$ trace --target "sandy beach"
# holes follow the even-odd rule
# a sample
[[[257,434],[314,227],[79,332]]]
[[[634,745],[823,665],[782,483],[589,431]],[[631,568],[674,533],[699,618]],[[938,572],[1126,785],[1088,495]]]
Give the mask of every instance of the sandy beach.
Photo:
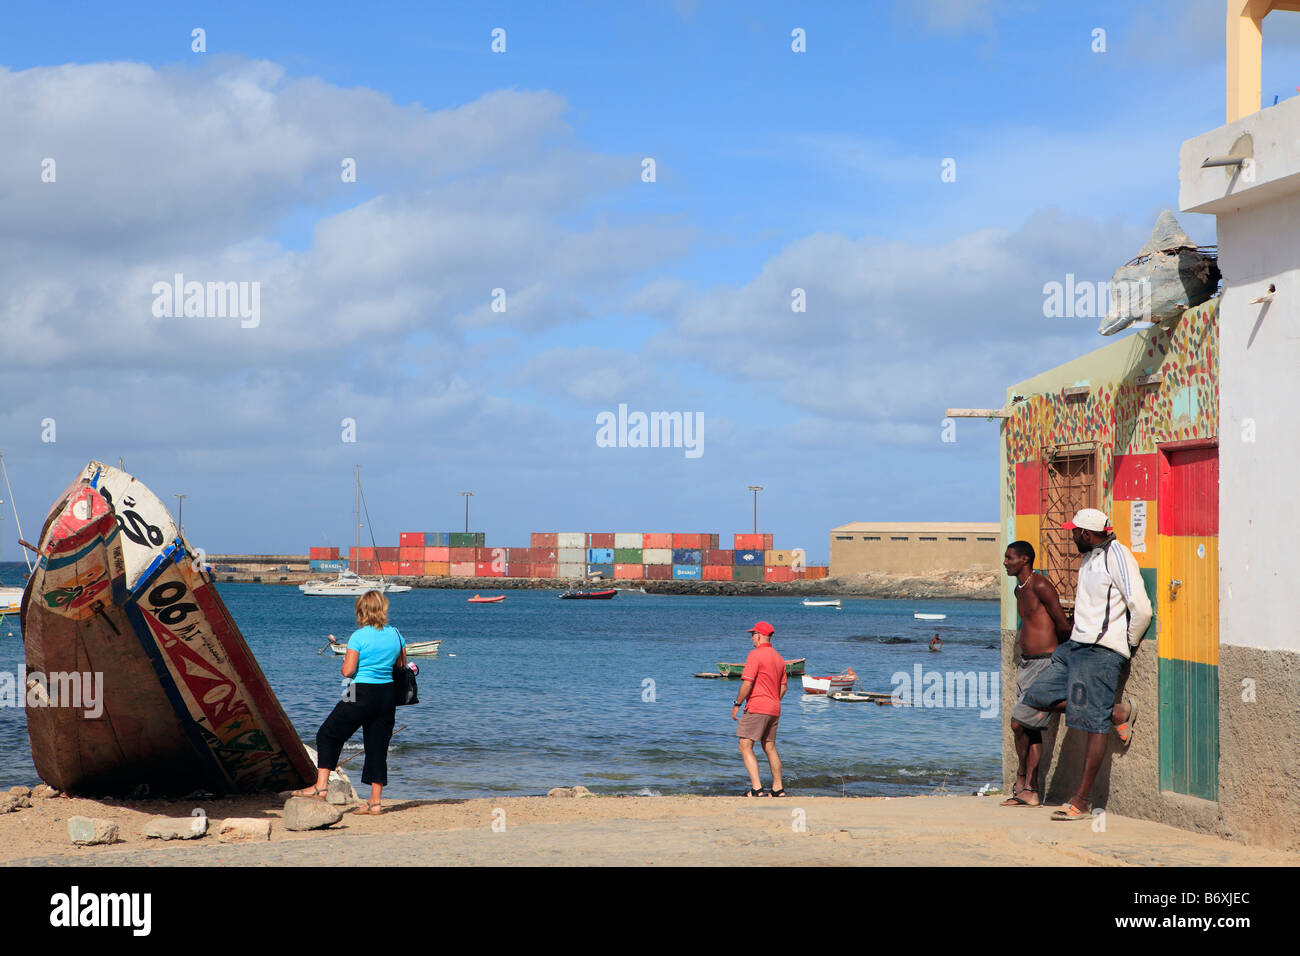
[[[305,865],[714,866],[755,865],[1016,866],[1297,866],[1300,854],[1244,845],[1143,820],[1107,814],[1102,831],[1088,823],[1051,822],[1049,809],[1000,808],[1000,796],[936,796],[877,798],[608,797],[393,801],[378,818],[346,813],[339,823],[325,830],[292,833],[281,828],[283,802],[272,795],[200,802],[95,800],[61,797],[32,800],[32,806],[0,816],[0,863],[10,866],[301,866]],[[187,817],[198,806],[214,821],[230,817],[271,819],[271,840],[250,844],[220,844],[211,833],[199,840],[163,842],[140,837],[140,829],[152,816]],[[103,818],[118,823],[120,843],[77,848],[68,841],[67,820],[74,815]]]

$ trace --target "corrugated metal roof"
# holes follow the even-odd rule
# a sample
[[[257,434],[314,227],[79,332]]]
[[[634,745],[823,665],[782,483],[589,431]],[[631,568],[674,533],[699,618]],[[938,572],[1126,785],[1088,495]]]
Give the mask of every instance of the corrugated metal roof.
[[[830,532],[873,532],[896,533],[906,532],[923,533],[957,533],[961,532],[983,534],[998,534],[1002,526],[997,522],[971,523],[945,522],[854,522],[834,528]]]

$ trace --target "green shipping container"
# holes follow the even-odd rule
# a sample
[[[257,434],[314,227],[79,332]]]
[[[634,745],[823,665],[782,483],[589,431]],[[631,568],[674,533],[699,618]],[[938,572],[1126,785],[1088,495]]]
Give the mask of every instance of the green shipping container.
[[[733,567],[733,581],[738,582],[762,582],[764,579],[764,568],[760,566],[756,567],[752,566],[742,566],[738,565]]]
[[[616,564],[643,564],[642,549],[620,548],[616,548],[614,552]]]
[[[480,548],[485,547],[485,533],[481,532],[453,532],[449,534],[450,542],[449,547],[456,548]]]

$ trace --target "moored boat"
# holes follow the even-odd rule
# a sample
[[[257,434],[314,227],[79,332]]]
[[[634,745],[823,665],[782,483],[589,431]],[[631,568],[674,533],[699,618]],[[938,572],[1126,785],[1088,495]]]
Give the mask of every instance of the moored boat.
[[[947,615],[942,614],[915,612],[914,615],[914,619],[932,621],[946,619]]]
[[[43,781],[68,793],[89,795],[146,792],[156,796],[206,790],[216,793],[276,791],[300,787],[315,777],[315,767],[212,583],[160,500],[147,487],[123,471],[92,461],[52,507],[38,540],[39,562],[27,586],[22,612],[27,672],[47,681],[29,680],[27,719],[33,762]],[[85,688],[79,700],[69,683]]]
[[[409,642],[406,646],[407,657],[426,656],[436,656],[442,640],[433,640],[420,642]],[[339,642],[328,645],[332,652],[339,655],[345,654],[347,647],[346,643]]]
[[[850,667],[840,674],[825,676],[816,676],[804,675],[801,680],[805,694],[824,695],[836,692],[852,690],[858,680],[855,673]]]
[[[717,666],[720,674],[724,677],[734,679],[741,679],[744,668],[744,663],[732,663],[720,662]],[[787,677],[803,676],[806,659],[798,659],[785,661]]]
[[[612,588],[603,590],[584,590],[572,589],[562,592],[558,597],[562,599],[589,599],[602,600],[614,598],[619,591]]]
[[[810,607],[832,607],[838,609],[842,609],[842,603],[841,599],[825,600],[820,600],[804,599],[802,602],[803,606]]]
[[[478,593],[472,597],[467,599],[467,603],[477,603],[481,604],[500,603],[506,599],[506,595],[502,595],[489,597],[481,597]]]

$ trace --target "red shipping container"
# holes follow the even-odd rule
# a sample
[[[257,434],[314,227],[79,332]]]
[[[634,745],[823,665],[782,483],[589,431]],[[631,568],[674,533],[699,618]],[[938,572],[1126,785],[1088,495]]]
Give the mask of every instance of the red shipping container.
[[[641,564],[616,564],[614,576],[616,580],[643,580],[645,576],[644,572],[645,566]]]
[[[557,574],[558,568],[557,564],[553,562],[552,563],[536,564],[532,564],[532,576],[536,578],[555,578]]]
[[[396,547],[381,547],[377,549],[378,559],[382,562],[396,562],[400,560],[400,548]]]
[[[475,566],[475,576],[482,577],[506,577],[506,568],[505,564],[492,561],[477,562]]]
[[[403,548],[414,547],[424,547],[425,543],[425,534],[422,532],[404,532],[399,534],[399,546]]]
[[[532,577],[532,565],[523,563],[511,563],[507,565],[507,576],[513,578],[528,578]]]
[[[819,579],[828,577],[828,567],[824,566],[820,566],[818,567],[810,567],[806,568],[807,573],[807,577]]]
[[[732,579],[734,566],[729,564],[727,565],[705,565],[702,570],[702,580],[731,581]]]
[[[404,546],[399,549],[399,561],[424,561],[424,550],[423,546],[417,547],[408,547]]]
[[[773,535],[769,533],[761,533],[757,534],[734,534],[734,550],[773,550]]]
[[[523,564],[531,563],[531,548],[509,548],[507,551],[507,562],[512,564],[517,562]]]
[[[449,572],[452,577],[475,577],[475,565],[474,561],[464,562],[451,561],[449,568]],[[461,549],[452,549],[453,552]]]
[[[361,561],[371,561],[376,560],[375,548],[362,547],[357,549],[356,550],[356,560]]]
[[[645,565],[647,580],[672,580],[673,566],[668,564],[662,565]]]
[[[359,561],[356,570],[358,574],[367,575],[372,575],[378,573],[378,567],[376,562],[370,561]]]
[[[476,560],[476,548],[449,548],[449,561],[454,564],[463,563],[474,563]]]
[[[787,566],[772,566],[764,568],[764,580],[768,582],[783,583],[787,583],[793,580],[792,569]]]
[[[705,535],[705,544],[702,546],[708,549],[719,549],[720,539],[718,533],[713,533]]]
[[[557,533],[531,533],[530,543],[532,548],[540,548],[555,549],[557,546]]]
[[[309,560],[328,560],[332,557],[329,553],[330,549],[326,547],[309,547]]]
[[[706,550],[704,558],[704,565],[730,566],[734,566],[734,552],[731,550]]]
[[[669,533],[644,533],[643,538],[643,549],[669,549],[673,548],[673,535]]]
[[[426,547],[424,550],[424,560],[427,562],[449,562],[450,558],[450,549],[447,547]]]
[[[395,575],[399,573],[400,562],[396,560],[392,561],[379,561],[379,568],[380,572],[385,575]]]
[[[615,533],[589,533],[587,537],[587,548],[615,548]]]
[[[672,543],[671,547],[675,549],[705,549],[703,541],[704,536],[696,533],[674,533],[672,536]]]
[[[558,556],[557,549],[553,547],[537,547],[530,549],[530,562],[534,564],[558,564]]]
[[[414,560],[403,560],[399,562],[399,573],[403,575],[421,575],[424,571],[424,563],[422,560],[418,561]]]

